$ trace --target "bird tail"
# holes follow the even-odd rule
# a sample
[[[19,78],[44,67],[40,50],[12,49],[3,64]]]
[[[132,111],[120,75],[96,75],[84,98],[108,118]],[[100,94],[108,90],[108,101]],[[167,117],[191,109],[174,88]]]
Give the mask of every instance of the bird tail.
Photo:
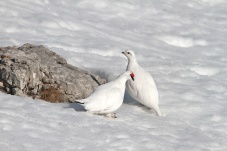
[[[82,104],[84,104],[84,102],[75,101],[75,103]]]
[[[84,104],[84,99],[80,100],[71,100],[70,103],[73,103]]]

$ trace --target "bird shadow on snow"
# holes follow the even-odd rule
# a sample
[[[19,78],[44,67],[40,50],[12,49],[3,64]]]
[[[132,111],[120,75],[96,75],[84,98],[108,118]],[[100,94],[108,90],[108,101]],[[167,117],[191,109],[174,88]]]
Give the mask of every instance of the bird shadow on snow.
[[[125,92],[124,99],[124,103],[127,104],[132,105],[141,106],[143,106],[139,103],[128,94],[126,90]]]
[[[67,105],[63,107],[66,108],[73,108],[75,111],[80,112],[85,112],[86,111],[83,106],[79,105],[81,104],[73,103],[67,103]]]
[[[126,104],[132,106],[137,107],[146,112],[157,114],[156,113],[153,109],[151,109],[142,104],[138,102],[133,98],[129,95],[127,91],[125,91],[124,100],[124,104]]]

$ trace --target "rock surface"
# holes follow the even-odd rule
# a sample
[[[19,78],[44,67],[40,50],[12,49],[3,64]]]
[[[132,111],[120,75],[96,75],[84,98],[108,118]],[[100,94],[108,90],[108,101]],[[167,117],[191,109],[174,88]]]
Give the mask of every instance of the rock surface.
[[[2,88],[5,92],[13,95],[26,96],[31,96],[34,98],[43,99],[47,101],[54,102],[69,102],[73,100],[81,99],[85,98],[90,95],[97,86],[105,83],[106,81],[98,76],[89,73],[67,63],[65,59],[41,45],[38,46],[30,44],[25,44],[20,47],[0,47],[0,80],[2,83]]]

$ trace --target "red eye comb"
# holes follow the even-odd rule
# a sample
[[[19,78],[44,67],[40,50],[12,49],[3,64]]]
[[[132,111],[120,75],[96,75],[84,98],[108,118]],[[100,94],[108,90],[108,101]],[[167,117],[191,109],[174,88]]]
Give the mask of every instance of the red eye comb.
[[[132,80],[134,81],[134,76],[135,76],[133,72],[132,71],[130,75]]]
[[[133,72],[131,72],[130,76],[131,74],[131,77],[134,77],[135,76]]]

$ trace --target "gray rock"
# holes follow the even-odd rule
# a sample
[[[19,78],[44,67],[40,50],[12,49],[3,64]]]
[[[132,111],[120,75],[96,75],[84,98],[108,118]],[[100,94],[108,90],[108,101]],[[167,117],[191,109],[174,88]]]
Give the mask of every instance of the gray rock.
[[[25,44],[20,47],[0,47],[0,80],[3,84],[3,88],[5,92],[14,95],[25,96],[31,96],[34,98],[43,99],[52,102],[69,102],[73,100],[81,99],[85,98],[91,94],[96,87],[106,82],[106,80],[99,77],[99,76],[91,74],[67,63],[65,59],[41,45],[39,46],[34,45],[30,44]]]

